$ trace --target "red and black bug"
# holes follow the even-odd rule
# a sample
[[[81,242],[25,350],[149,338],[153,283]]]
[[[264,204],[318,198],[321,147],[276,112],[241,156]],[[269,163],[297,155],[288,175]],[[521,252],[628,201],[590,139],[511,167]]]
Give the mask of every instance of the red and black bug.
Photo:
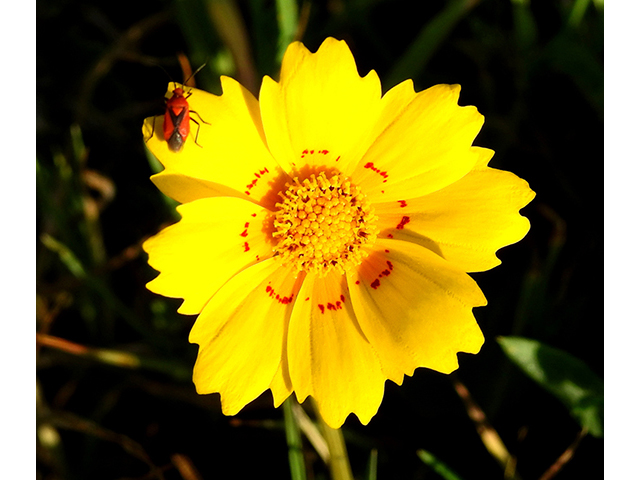
[[[195,113],[201,122],[210,125],[210,123],[204,121],[196,111],[190,109],[187,99],[191,96],[191,90],[185,94],[184,88],[176,86],[170,99],[165,99],[166,105],[163,124],[163,136],[168,145],[169,149],[174,152],[180,152],[190,131],[190,121],[194,122],[198,128],[195,138],[196,145],[200,146],[197,141],[200,127],[199,122],[190,115]],[[185,84],[205,66],[203,65],[185,80]],[[154,121],[151,137],[153,136],[155,125]]]

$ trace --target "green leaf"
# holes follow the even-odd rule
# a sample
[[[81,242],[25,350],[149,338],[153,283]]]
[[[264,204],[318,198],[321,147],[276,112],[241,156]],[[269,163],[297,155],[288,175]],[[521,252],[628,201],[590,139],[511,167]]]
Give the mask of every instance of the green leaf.
[[[594,436],[599,438],[603,437],[604,399],[604,382],[582,361],[562,350],[548,346],[537,341],[520,337],[498,337],[498,342],[507,356],[531,378],[556,397],[566,406],[573,417]]]

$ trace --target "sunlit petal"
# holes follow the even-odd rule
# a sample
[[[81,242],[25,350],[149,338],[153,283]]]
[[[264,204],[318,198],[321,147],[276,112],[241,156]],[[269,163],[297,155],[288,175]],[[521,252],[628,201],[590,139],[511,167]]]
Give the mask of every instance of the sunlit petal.
[[[360,266],[356,275],[349,277],[349,289],[358,321],[366,337],[384,362],[397,365],[408,376],[418,367],[426,367],[448,374],[458,367],[457,352],[477,353],[483,343],[483,336],[472,314],[472,307],[485,305],[486,301],[477,284],[465,273],[429,250],[417,245],[397,240],[379,240],[376,244],[376,249]]]
[[[198,314],[206,303],[221,286],[234,275],[251,265],[268,258],[272,255],[268,225],[270,214],[267,210],[250,202],[236,198],[219,197],[202,199],[177,207],[182,217],[181,221],[165,229],[144,243],[143,248],[149,255],[149,264],[162,273],[147,285],[151,291],[170,297],[185,299],[178,312],[186,314]]]
[[[198,393],[220,392],[223,412],[232,416],[271,386],[281,366],[290,313],[299,288],[300,282],[295,273],[282,268],[276,260],[270,259],[244,270],[235,276],[218,291],[206,306],[198,318],[189,336],[189,341],[200,346],[193,377]],[[286,387],[277,390],[280,398]]]

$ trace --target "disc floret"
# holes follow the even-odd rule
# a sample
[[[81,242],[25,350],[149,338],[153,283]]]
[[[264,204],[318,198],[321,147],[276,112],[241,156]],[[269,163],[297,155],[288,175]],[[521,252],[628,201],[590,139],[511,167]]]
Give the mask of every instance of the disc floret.
[[[281,258],[284,264],[296,266],[298,270],[325,276],[331,269],[343,274],[350,268],[359,264],[368,254],[366,247],[373,245],[378,234],[377,219],[369,202],[359,188],[341,174],[336,174],[328,178],[324,172],[317,175],[312,175],[301,181],[296,177],[292,183],[287,183],[285,191],[278,193],[283,201],[275,205],[278,209],[274,223],[275,228],[274,237],[278,242],[273,252]]]

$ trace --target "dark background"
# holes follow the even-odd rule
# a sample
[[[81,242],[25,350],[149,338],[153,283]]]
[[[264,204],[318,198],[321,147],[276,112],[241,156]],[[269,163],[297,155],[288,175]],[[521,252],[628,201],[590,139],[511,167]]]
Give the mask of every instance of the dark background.
[[[184,80],[177,54],[184,51],[194,69],[206,61],[207,65],[196,78],[199,87],[218,93],[220,73],[239,77],[219,53],[227,51],[220,25],[208,15],[211,5],[203,1],[108,1],[37,0],[37,331],[38,430],[37,468],[39,479],[191,479],[177,467],[181,460],[191,462],[202,478],[289,478],[289,470],[281,410],[273,409],[268,392],[231,419],[220,414],[218,395],[196,396],[190,377],[197,347],[186,340],[194,318],[176,314],[180,301],[157,297],[143,285],[155,276],[139,246],[142,241],[176,219],[172,207],[148,179],[155,167],[147,158],[141,133],[142,118],[164,112],[162,99],[169,79]],[[603,61],[604,10],[588,1],[583,15],[577,15],[574,1],[338,1],[298,3],[300,10],[309,14],[302,40],[314,52],[327,35],[348,41],[362,75],[375,68],[386,90],[405,78],[413,78],[417,91],[438,83],[462,84],[461,104],[476,105],[487,121],[475,144],[496,150],[491,166],[514,172],[528,181],[538,196],[523,211],[533,225],[526,239],[499,252],[503,265],[475,276],[490,303],[475,313],[488,341],[477,356],[462,355],[458,374],[516,459],[522,480],[538,479],[575,438],[580,428],[561,403],[508,362],[495,340],[498,335],[521,335],[570,352],[603,378],[603,293],[599,265],[603,257]],[[378,479],[419,479],[442,478],[419,460],[416,450],[426,448],[465,479],[503,479],[499,466],[484,448],[448,377],[422,368],[401,387],[389,382],[380,411],[366,427],[350,416],[343,429],[355,477],[363,479],[371,449],[378,451]],[[245,27],[257,75],[278,75],[278,27],[275,1],[235,2]],[[603,474],[603,440],[587,435],[557,479],[598,478]],[[78,346],[130,353],[143,362],[134,368],[78,350]],[[328,478],[328,472],[308,443],[304,444],[310,478]],[[431,37],[411,50],[428,24]]]

